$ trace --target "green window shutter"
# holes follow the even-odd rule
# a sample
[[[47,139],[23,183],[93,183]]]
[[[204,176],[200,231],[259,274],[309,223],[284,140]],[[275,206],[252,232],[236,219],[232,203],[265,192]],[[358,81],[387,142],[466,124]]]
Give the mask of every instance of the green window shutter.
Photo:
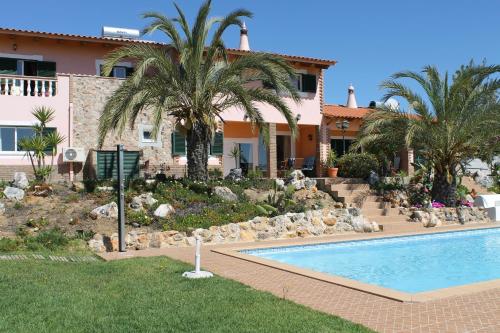
[[[41,62],[37,62],[37,76],[44,77],[55,77],[56,73],[56,64],[57,63],[53,62],[39,61]]]
[[[302,74],[302,91],[305,92],[316,93],[317,88],[317,84],[316,75],[306,74]]]
[[[223,154],[223,133],[219,132],[216,132],[214,138],[213,142],[211,145],[211,155],[218,156],[219,156]]]
[[[116,151],[97,151],[97,178],[102,180],[103,179],[117,179],[117,166]],[[133,151],[124,151],[124,175],[126,179],[137,178],[139,175],[139,161],[140,157],[139,152]]]
[[[17,74],[17,59],[7,58],[1,58],[0,56],[0,74],[4,74],[13,75]]]
[[[172,131],[171,142],[172,150],[172,154],[173,156],[186,155],[186,141],[185,136],[181,133],[177,131],[173,132]]]

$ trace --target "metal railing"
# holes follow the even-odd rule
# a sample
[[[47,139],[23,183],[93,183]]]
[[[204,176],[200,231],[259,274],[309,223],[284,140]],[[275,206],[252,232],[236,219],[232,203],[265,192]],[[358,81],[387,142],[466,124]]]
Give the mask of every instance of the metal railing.
[[[57,95],[57,78],[27,76],[23,76],[0,74],[0,96],[4,95],[15,96],[44,97],[52,97]]]

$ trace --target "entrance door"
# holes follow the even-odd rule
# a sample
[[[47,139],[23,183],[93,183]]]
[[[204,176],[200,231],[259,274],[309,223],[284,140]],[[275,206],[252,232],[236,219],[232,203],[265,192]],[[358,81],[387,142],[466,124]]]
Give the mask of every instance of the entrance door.
[[[280,166],[282,162],[288,160],[288,158],[292,157],[291,136],[287,135],[277,135],[276,138],[277,160],[277,165]]]

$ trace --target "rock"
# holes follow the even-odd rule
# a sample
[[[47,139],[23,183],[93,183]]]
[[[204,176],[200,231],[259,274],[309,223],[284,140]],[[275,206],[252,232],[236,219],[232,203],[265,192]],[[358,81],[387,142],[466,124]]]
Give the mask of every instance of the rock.
[[[228,187],[217,186],[213,189],[213,193],[217,196],[221,198],[225,201],[238,201],[238,199],[237,195],[232,192]]]
[[[310,232],[307,228],[303,227],[298,227],[300,228],[297,228],[296,232],[297,236],[302,237],[306,237],[310,236],[311,233]]]
[[[105,252],[106,250],[105,244],[104,243],[103,236],[99,234],[96,234],[92,239],[88,241],[88,245],[91,249],[93,251],[99,253]]]
[[[0,202],[0,215],[3,215],[5,212],[5,204],[2,202]]]
[[[360,216],[361,214],[361,210],[360,208],[352,207],[350,208],[348,208],[348,213],[351,215],[357,217],[355,216]]]
[[[117,218],[118,216],[118,207],[116,203],[115,202],[111,202],[111,203],[98,207],[91,211],[89,215],[92,219],[105,218]]]
[[[433,213],[431,213],[429,218],[424,220],[424,227],[428,227],[426,228],[440,226],[442,223],[440,219]]]
[[[139,211],[143,209],[142,202],[138,197],[134,197],[129,205],[130,208],[135,211]]]
[[[154,213],[154,216],[162,218],[164,218],[169,215],[175,212],[175,210],[172,205],[168,204],[162,204],[158,206]]]
[[[236,169],[231,169],[229,173],[225,178],[234,181],[239,181],[243,179],[242,173],[242,169],[240,168],[234,168]]]
[[[25,194],[24,190],[23,190],[19,188],[6,186],[3,192],[5,197],[10,200],[15,200],[20,201],[24,199]]]
[[[344,207],[344,204],[341,202],[335,202],[334,204],[334,208],[335,208],[339,209]]]
[[[295,179],[297,180],[292,180],[289,184],[293,186],[295,189],[296,190],[300,190],[305,188],[305,180],[301,179]]]
[[[317,183],[318,182],[314,179],[306,178],[304,180],[304,185],[306,189],[311,190],[316,187]]]
[[[260,191],[253,189],[249,188],[251,189],[245,189],[243,192],[243,193],[250,201],[254,203],[266,201],[268,197],[269,193],[269,191]]]
[[[328,216],[330,217],[326,217],[323,219],[323,223],[328,226],[332,226],[336,225],[337,221],[338,220],[334,217]]]
[[[85,186],[83,182],[73,182],[72,185],[72,190],[77,192],[81,192],[85,191]]]
[[[364,232],[364,227],[365,221],[363,217],[361,216],[353,216],[352,221],[352,225],[353,229],[357,232]]]
[[[373,185],[377,184],[380,180],[380,179],[377,173],[372,170],[369,175],[368,179],[368,183],[373,186]]]
[[[252,231],[248,230],[243,230],[241,231],[240,232],[240,240],[243,241],[254,241],[256,238],[256,236]]]
[[[288,178],[288,182],[291,182],[293,180],[300,180],[306,178],[301,170],[295,170],[291,172]]]
[[[280,191],[285,189],[285,183],[283,179],[278,179],[280,178],[276,179],[275,178],[276,189]]]
[[[372,227],[372,231],[375,232],[379,232],[380,230],[380,228],[377,222],[373,221],[371,223]]]
[[[365,220],[363,223],[363,232],[374,232],[372,223],[368,222],[370,221]]]
[[[344,222],[340,222],[340,221],[336,223],[335,227],[334,227],[337,232],[350,232],[354,230],[353,226],[350,224]]]
[[[114,190],[114,188],[110,186],[98,186],[97,185],[96,190],[101,191],[105,191],[110,192]]]
[[[29,182],[25,172],[16,172],[15,171],[14,176],[13,186],[23,190],[27,188],[29,186]]]

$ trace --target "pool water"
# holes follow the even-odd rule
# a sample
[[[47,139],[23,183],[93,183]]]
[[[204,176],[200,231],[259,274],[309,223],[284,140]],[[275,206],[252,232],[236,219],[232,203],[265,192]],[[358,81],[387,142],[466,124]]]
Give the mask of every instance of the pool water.
[[[500,279],[500,228],[486,229],[432,234],[346,242],[240,251],[244,253],[320,272],[339,276],[408,293],[416,293],[496,279]]]

